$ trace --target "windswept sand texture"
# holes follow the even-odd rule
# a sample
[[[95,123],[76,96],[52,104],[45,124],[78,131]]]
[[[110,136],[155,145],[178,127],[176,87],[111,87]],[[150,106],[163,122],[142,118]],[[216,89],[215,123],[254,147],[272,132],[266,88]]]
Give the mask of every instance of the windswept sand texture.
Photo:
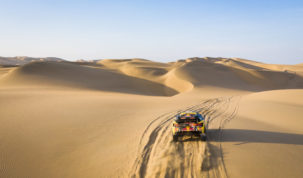
[[[25,63],[21,66],[7,59],[0,68],[0,177],[125,177],[284,177],[302,177],[303,173],[303,65],[279,65],[267,64],[236,58],[207,58],[191,58],[168,63],[160,63],[143,59],[105,60],[87,62],[43,61]],[[171,122],[177,113],[186,110],[200,111],[205,116],[208,124],[208,142],[203,142],[193,138],[184,138],[182,142],[173,143],[171,135]]]

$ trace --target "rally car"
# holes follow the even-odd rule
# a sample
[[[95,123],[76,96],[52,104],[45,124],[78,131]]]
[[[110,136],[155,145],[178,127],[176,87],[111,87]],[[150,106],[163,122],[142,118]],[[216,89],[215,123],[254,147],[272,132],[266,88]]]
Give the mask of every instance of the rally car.
[[[178,138],[184,136],[184,135],[195,136],[199,137],[201,140],[205,141],[206,139],[206,135],[205,120],[201,114],[197,112],[194,112],[188,111],[177,115],[174,121],[173,122],[172,132],[173,136],[173,141],[178,141]]]

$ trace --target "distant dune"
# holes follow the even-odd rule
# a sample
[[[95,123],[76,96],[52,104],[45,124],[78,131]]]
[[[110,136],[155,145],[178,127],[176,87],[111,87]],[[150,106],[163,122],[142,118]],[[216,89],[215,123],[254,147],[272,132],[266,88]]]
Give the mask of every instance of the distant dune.
[[[0,57],[0,177],[123,177],[253,177],[302,177],[303,147],[303,111],[303,65],[285,65],[267,64],[239,58],[190,58],[167,63],[156,62],[144,59],[111,59],[69,62],[58,58],[42,58],[18,57],[8,58]],[[203,142],[193,138],[187,138],[174,144],[171,137],[171,123],[176,114],[186,110],[200,111],[206,119],[208,128],[208,142]]]
[[[31,62],[38,61],[58,61],[56,62],[64,61],[64,60],[59,58],[53,57],[39,58],[35,58],[23,56],[17,56],[15,57],[0,57],[0,65],[6,66],[7,65],[23,65]]]

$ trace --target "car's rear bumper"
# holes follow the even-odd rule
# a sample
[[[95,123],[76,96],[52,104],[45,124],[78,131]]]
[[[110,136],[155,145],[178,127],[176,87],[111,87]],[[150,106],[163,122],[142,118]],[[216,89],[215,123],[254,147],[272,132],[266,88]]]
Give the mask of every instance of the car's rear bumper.
[[[175,135],[181,136],[186,135],[195,135],[199,136],[204,133],[201,132],[203,131],[178,131],[173,134]]]

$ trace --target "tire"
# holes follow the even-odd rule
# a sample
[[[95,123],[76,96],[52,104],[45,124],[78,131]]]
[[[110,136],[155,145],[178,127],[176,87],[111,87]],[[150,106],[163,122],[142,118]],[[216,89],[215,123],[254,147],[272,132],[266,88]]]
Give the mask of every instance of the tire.
[[[206,141],[207,137],[206,135],[201,134],[201,136],[200,136],[202,141]]]
[[[173,141],[176,142],[178,141],[178,135],[173,135]]]

